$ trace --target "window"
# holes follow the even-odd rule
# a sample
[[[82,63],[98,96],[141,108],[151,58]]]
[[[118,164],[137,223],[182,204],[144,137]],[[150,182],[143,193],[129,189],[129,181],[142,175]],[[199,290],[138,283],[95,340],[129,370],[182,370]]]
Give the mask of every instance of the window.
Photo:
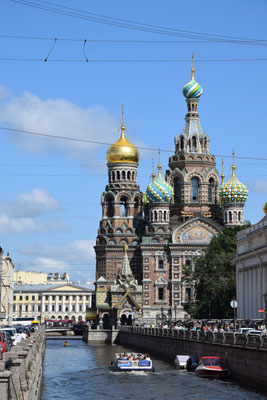
[[[52,311],[55,311],[55,305],[52,305]]]
[[[82,311],[82,305],[79,306],[79,311]]]
[[[32,298],[33,302],[35,300],[35,296],[33,294]]]
[[[16,312],[16,307],[17,306],[13,305],[13,312]]]
[[[57,310],[61,312],[62,310],[62,306],[60,305],[58,306],[59,310]]]
[[[126,197],[122,197],[120,201],[120,207],[121,215],[122,217],[126,217],[127,215],[127,199]]]
[[[22,301],[22,296],[19,296],[19,300]]]
[[[48,309],[48,305],[45,305],[45,310],[47,313]]]
[[[62,300],[62,296],[59,296],[59,300]]]
[[[191,288],[186,288],[186,300],[189,302],[191,299]]]
[[[208,202],[213,202],[214,194],[214,180],[212,177],[209,181],[208,192]]]
[[[69,300],[69,296],[66,296],[65,299],[68,300]]]
[[[164,268],[164,261],[163,260],[159,260],[158,263],[158,268],[163,270]]]
[[[164,300],[164,288],[158,288],[158,298],[159,302],[160,300]]]
[[[114,211],[113,202],[111,198],[110,197],[107,201],[107,214],[109,218],[112,218],[114,215]]]
[[[53,294],[52,299],[53,300],[55,300],[55,296]]]
[[[13,300],[16,300],[16,296],[13,296]]]
[[[191,179],[191,201],[195,202],[199,201],[199,179],[195,177]]]
[[[181,183],[179,179],[179,178],[176,177],[174,180],[174,192],[175,202],[176,202],[180,203],[181,201]]]
[[[26,300],[27,302],[29,300],[29,296],[27,294],[25,298]]]
[[[45,296],[45,300],[48,300],[49,296]]]
[[[197,137],[193,136],[192,141],[192,151],[196,151],[197,149],[197,143],[196,138]]]

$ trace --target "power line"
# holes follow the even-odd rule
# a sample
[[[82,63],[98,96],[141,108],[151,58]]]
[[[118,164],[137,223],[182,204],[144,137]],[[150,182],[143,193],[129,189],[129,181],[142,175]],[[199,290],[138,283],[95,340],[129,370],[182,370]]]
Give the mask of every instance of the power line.
[[[124,44],[122,43],[129,44],[168,44],[193,43],[204,44],[210,41],[208,40],[199,39],[193,40],[138,40],[132,39],[134,40],[124,39],[81,39],[77,38],[51,37],[27,36],[13,35],[5,35],[1,34],[0,38],[7,39],[33,40],[46,41],[58,41],[81,42],[85,41],[89,43],[111,43],[115,44],[117,43]],[[259,46],[267,46],[267,41],[262,40],[256,41],[258,40],[249,39],[254,41],[252,42],[254,43],[240,42],[237,41],[230,44],[252,45]],[[228,43],[230,42],[222,40],[218,43]]]
[[[143,63],[143,64],[148,63],[152,64],[155,63],[188,63],[192,61],[188,59],[66,59],[48,59],[46,60],[42,58],[10,58],[0,57],[0,61],[13,62],[44,62],[49,63],[53,62],[66,63],[86,63],[90,64],[99,63]],[[227,58],[225,59],[195,59],[195,63],[199,63],[220,62],[224,63],[225,62],[266,62],[267,58],[235,58],[231,59]]]
[[[70,137],[60,136],[25,130],[10,128],[0,126],[0,131],[1,129],[3,130],[15,133],[19,133],[33,135],[42,137],[46,137],[56,139],[72,141],[101,145],[108,146],[112,145],[115,146],[122,147],[125,145],[120,145],[109,142],[105,142],[95,141],[87,139],[76,138]],[[263,161],[267,161],[267,158],[261,157],[238,156],[235,156],[235,158],[242,159],[256,160]],[[137,146],[135,147],[141,150],[158,151],[159,149],[160,148],[145,147]],[[232,155],[213,154],[217,157],[232,158]],[[162,153],[163,152],[172,153],[173,155],[173,151],[168,149],[160,149]]]
[[[162,26],[138,22],[125,19],[111,17],[101,14],[94,13],[73,8],[46,1],[38,0],[38,4],[25,0],[11,0],[9,1],[50,12],[99,23],[128,29],[164,35],[174,36],[204,40],[207,40],[216,42],[220,41],[229,42],[242,42],[250,44],[261,43],[266,43],[266,40],[253,39],[240,37],[221,35],[191,31]]]

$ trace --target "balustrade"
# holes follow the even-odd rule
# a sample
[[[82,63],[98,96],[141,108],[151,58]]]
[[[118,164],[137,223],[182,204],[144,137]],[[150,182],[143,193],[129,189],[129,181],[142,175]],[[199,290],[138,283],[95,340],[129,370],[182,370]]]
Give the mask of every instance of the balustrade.
[[[222,344],[234,346],[252,347],[260,349],[267,349],[267,335],[253,335],[247,334],[247,335],[236,333],[231,333],[223,332],[225,333],[204,332],[199,330],[195,331],[171,329],[165,328],[139,327],[135,327],[121,326],[120,329],[123,332],[134,333],[144,335],[149,335],[168,338],[172,338],[176,340],[187,340],[198,341],[212,343]]]

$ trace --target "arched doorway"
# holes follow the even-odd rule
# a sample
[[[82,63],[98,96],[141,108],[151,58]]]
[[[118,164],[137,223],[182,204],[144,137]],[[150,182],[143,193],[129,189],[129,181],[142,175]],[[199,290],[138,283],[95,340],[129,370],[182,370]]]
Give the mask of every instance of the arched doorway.
[[[127,316],[126,314],[122,314],[120,319],[121,323],[121,325],[133,326],[132,325],[132,315],[130,314]]]
[[[110,327],[110,318],[109,314],[104,314],[103,319],[103,328],[105,329],[109,329]]]

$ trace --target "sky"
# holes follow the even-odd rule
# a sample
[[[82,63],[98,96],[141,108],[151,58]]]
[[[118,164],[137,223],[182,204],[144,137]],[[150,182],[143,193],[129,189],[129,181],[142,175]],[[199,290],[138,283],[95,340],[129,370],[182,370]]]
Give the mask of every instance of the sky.
[[[161,148],[161,161],[165,171],[174,149],[174,136],[182,132],[187,105],[181,91],[190,78],[191,54],[195,54],[195,77],[204,90],[198,108],[203,130],[210,135],[210,151],[217,156],[217,166],[220,172],[223,155],[226,179],[230,178],[232,149],[236,154],[236,176],[249,188],[249,195],[245,208],[245,219],[255,223],[263,217],[262,207],[267,197],[267,181],[266,130],[267,120],[266,103],[267,81],[265,77],[267,62],[266,1],[228,0],[223,2],[209,0],[184,2],[175,0],[126,2],[119,0],[113,1],[59,0],[51,1],[25,0],[1,0],[0,11],[0,141],[1,150],[0,173],[1,179],[0,202],[0,243],[5,253],[9,252],[17,269],[51,272],[69,272],[74,282],[95,281],[95,257],[93,248],[101,215],[101,194],[107,184],[106,145],[27,134],[13,130],[107,143],[116,142],[121,121],[121,103],[125,108],[125,121],[129,140],[137,146],[153,149]],[[138,172],[138,182],[143,192],[149,183],[153,156],[157,160],[157,150],[141,150]]]

